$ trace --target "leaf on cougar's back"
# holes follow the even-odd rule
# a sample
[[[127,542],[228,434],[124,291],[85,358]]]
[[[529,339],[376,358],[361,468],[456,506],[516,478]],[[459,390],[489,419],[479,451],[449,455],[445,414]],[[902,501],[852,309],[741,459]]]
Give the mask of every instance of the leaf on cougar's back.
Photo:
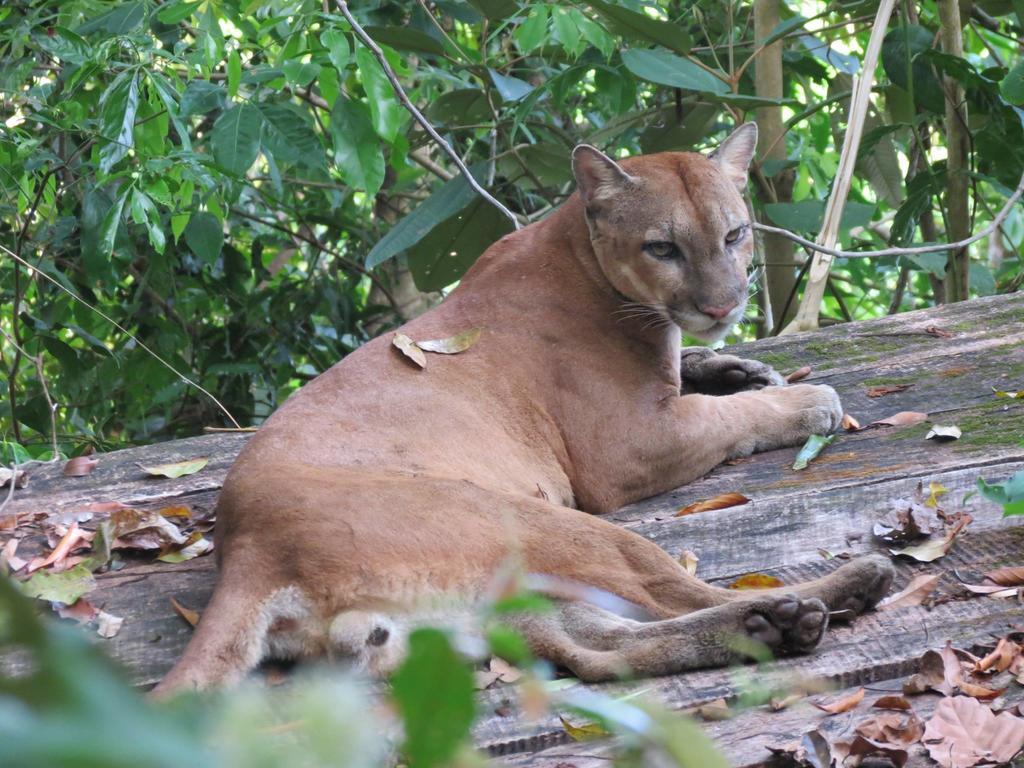
[[[447,338],[415,342],[416,346],[425,351],[443,354],[457,354],[470,348],[479,338],[482,332],[482,328],[474,328],[459,333]]]
[[[836,435],[821,436],[823,435],[811,435],[799,452],[793,465],[793,470],[802,470],[806,468],[810,462],[818,456],[824,448],[831,444],[835,439]]]
[[[751,573],[740,577],[728,585],[728,589],[741,590],[766,589],[784,586],[784,582],[774,576],[758,573]]]
[[[410,337],[405,334],[397,331],[392,338],[392,345],[402,353],[407,359],[411,361],[421,369],[425,369],[426,365],[426,359],[423,352]]]
[[[698,501],[680,509],[674,516],[678,517],[701,512],[717,510],[750,503],[750,499],[740,493],[732,492],[728,492],[709,499]]]
[[[149,466],[139,464],[138,466],[149,475],[169,478],[174,479],[193,474],[203,469],[209,463],[209,457],[199,457],[194,459],[185,460],[178,462]]]

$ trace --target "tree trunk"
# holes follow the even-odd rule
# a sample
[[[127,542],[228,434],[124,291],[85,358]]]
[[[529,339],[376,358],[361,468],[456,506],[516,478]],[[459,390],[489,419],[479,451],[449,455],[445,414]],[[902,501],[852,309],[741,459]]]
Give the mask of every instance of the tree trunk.
[[[761,335],[770,335],[789,322],[796,310],[797,302],[791,302],[789,313],[783,314],[787,301],[795,289],[797,270],[794,244],[781,236],[765,234],[763,240],[768,299],[773,310],[774,328],[763,328]],[[762,51],[754,63],[755,92],[760,98],[781,99],[783,95],[782,42],[777,41]],[[780,107],[763,107],[757,110],[756,119],[759,131],[759,158],[762,163],[767,160],[786,160],[786,150],[782,112]],[[780,22],[780,0],[754,0],[754,39],[762,39],[768,36]],[[769,188],[757,187],[763,203],[791,201],[794,175],[792,170],[784,170],[772,177]]]
[[[970,221],[968,191],[969,138],[963,87],[951,77],[944,77],[946,99],[945,114],[948,174],[946,192],[948,227],[947,238],[951,241],[966,239],[970,234]],[[963,43],[961,19],[958,0],[939,0],[938,6],[941,22],[942,51],[952,56],[963,58]],[[965,248],[949,252],[945,280],[945,300],[950,303],[968,298],[969,252]]]

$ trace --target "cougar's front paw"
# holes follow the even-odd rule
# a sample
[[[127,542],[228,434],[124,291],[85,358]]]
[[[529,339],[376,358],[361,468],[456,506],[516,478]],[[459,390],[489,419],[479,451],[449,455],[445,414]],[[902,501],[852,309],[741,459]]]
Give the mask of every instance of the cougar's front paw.
[[[699,347],[683,348],[681,355],[681,374],[683,394],[728,395],[743,391],[757,390],[772,386],[786,386],[786,380],[770,366],[755,360],[745,360],[732,355],[718,354],[707,348]]]

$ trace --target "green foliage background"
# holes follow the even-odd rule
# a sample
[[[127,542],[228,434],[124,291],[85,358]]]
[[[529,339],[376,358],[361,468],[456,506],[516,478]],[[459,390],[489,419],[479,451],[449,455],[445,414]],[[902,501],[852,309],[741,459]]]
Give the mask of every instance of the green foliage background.
[[[41,278],[45,274],[113,318],[179,371],[216,394],[242,424],[258,423],[297,387],[406,314],[412,286],[434,293],[448,286],[510,223],[475,195],[398,103],[380,68],[333,5],[309,0],[136,0],[128,2],[20,0],[0,7],[0,242],[33,265],[31,271],[0,255],[0,364],[6,380],[0,410],[6,460],[48,455],[52,402],[61,451],[69,452],[190,434],[226,419],[213,403],[107,321]],[[805,233],[815,232],[836,166],[852,75],[857,73],[876,3],[789,2],[770,38],[783,41],[784,99],[758,97],[752,76],[765,39],[754,40],[750,3],[651,1],[546,3],[529,0],[354,1],[352,10],[384,49],[408,92],[492,191],[526,220],[540,217],[572,191],[568,152],[584,140],[615,154],[712,147],[737,122],[779,108],[788,124],[785,160],[757,161],[752,188],[758,218]],[[989,220],[1024,168],[1024,70],[1018,62],[1024,8],[1017,2],[962,3],[966,56],[960,60],[937,51],[937,9],[932,1],[901,6],[892,22],[842,237],[843,245],[875,247],[921,240],[918,224],[930,216],[942,237],[945,206],[943,74],[965,85],[971,133],[971,204],[976,229]],[[940,254],[906,260],[849,260],[838,268],[823,310],[827,318],[858,319],[931,304],[946,258]],[[1018,207],[999,237],[975,247],[970,275],[974,295],[1017,289],[1024,224]],[[788,174],[795,202],[772,200],[772,182]]]

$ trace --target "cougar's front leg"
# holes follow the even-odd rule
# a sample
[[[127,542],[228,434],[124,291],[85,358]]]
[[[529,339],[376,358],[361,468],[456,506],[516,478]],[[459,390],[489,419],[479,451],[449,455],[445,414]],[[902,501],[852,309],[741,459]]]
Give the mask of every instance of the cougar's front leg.
[[[786,386],[786,380],[769,365],[755,360],[747,360],[731,355],[718,353],[706,347],[686,347],[681,350],[681,382],[683,395],[696,393],[717,396],[727,395],[774,386]]]

